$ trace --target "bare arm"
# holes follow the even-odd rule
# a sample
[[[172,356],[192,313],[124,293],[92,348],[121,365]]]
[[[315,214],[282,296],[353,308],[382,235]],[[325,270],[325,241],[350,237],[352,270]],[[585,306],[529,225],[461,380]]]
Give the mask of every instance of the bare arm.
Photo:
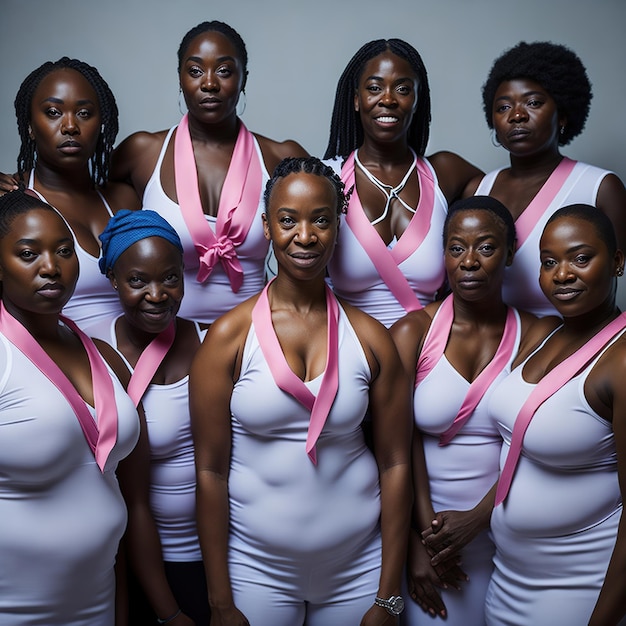
[[[603,180],[599,188],[596,202],[596,206],[604,213],[608,216],[613,224],[617,238],[618,248],[622,250],[626,250],[626,191],[622,182],[615,174],[609,174]]]
[[[139,198],[143,197],[145,187],[149,180],[156,165],[161,148],[166,135],[168,131],[161,131],[157,133],[150,133],[141,131],[133,134],[126,138],[113,152],[111,159],[110,180],[114,182],[125,183],[132,186]]]
[[[608,567],[602,588],[595,607],[589,622],[589,626],[616,626],[626,614],[626,593],[624,593],[624,582],[626,578],[626,517],[622,511],[615,546]],[[612,396],[612,421],[617,455],[618,477],[623,502],[625,492],[626,480],[626,389],[624,385],[624,373],[626,369],[626,351],[622,345],[616,358],[611,359],[604,369],[608,372],[611,380]]]
[[[355,326],[362,342],[368,344],[378,370],[373,372],[374,377],[370,387],[370,407],[372,418],[375,457],[378,465],[381,493],[382,564],[378,592],[378,596],[385,598],[401,594],[401,582],[406,556],[412,498],[410,474],[410,440],[412,428],[410,416],[410,384],[404,372],[394,344],[389,334],[383,326],[359,312],[359,321]],[[374,605],[363,618],[362,624],[383,624],[388,622],[390,617],[385,610]]]
[[[197,482],[197,518],[199,537],[207,578],[208,592],[212,615],[211,624],[248,625],[247,619],[234,605],[228,567],[229,505],[228,483],[231,449],[230,401],[234,384],[235,365],[240,342],[241,327],[230,314],[213,324],[195,358],[190,371],[190,405],[195,451]]]
[[[429,481],[421,434],[414,426],[412,440],[412,473],[414,498],[407,567],[409,595],[426,612],[444,617],[448,614],[438,588],[447,588],[447,582],[443,580],[431,563],[431,556],[422,542],[421,531],[429,528],[435,515],[431,499]],[[410,381],[412,391],[415,379],[417,362],[423,339],[430,325],[431,318],[424,310],[408,314],[392,326],[391,333],[399,353],[405,374]],[[452,586],[458,587],[457,579],[464,579],[464,575],[453,562],[451,567],[446,568],[447,578]]]
[[[480,180],[484,174],[481,170],[458,155],[454,153],[445,151],[440,151],[428,157],[436,172],[439,181],[439,185],[445,196],[449,204],[462,197],[470,181],[477,178]]]
[[[262,152],[265,165],[268,172],[271,177],[274,170],[280,161],[289,157],[305,157],[309,156],[308,152],[299,144],[292,140],[287,140],[282,142],[278,142],[254,133],[257,139]]]

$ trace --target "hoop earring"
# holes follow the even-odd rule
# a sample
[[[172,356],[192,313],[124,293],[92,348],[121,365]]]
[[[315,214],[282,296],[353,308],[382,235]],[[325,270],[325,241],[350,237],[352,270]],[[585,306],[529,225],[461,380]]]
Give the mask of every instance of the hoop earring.
[[[187,109],[186,105],[182,91],[182,88],[179,88],[178,101],[178,107],[181,114],[181,115],[185,115],[187,113]]]
[[[494,127],[491,130],[491,142],[493,146],[497,148],[501,147],[501,143],[498,141],[497,134]]]
[[[245,111],[247,103],[247,99],[246,95],[245,90],[241,90],[236,107],[236,116],[241,117]]]

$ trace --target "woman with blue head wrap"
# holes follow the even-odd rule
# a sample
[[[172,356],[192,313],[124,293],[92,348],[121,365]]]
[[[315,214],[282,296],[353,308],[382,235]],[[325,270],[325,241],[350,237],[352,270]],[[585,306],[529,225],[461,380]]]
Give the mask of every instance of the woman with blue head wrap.
[[[121,210],[113,217],[100,237],[102,248],[100,268],[118,294],[123,314],[99,329],[99,336],[109,342],[123,356],[132,373],[128,391],[135,404],[142,403],[145,412],[150,446],[150,472],[145,473],[146,480],[130,495],[129,508],[131,515],[134,499],[149,501],[158,534],[148,537],[140,533],[128,533],[129,560],[134,571],[129,589],[130,623],[154,623],[158,620],[166,620],[174,626],[209,623],[206,586],[195,524],[195,472],[188,406],[188,373],[191,361],[205,334],[196,323],[177,317],[183,295],[183,250],[178,234],[162,216],[152,210],[132,211]]]

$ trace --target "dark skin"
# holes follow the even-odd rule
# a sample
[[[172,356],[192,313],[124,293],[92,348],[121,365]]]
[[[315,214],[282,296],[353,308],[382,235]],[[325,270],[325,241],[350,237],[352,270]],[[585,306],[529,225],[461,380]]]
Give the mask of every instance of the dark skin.
[[[192,360],[200,345],[200,340],[193,322],[176,317],[183,295],[183,265],[181,253],[173,244],[159,237],[149,237],[135,243],[122,253],[109,273],[110,284],[118,292],[124,313],[116,322],[115,330],[118,348],[133,368],[150,342],[175,319],[176,334],[172,345],[153,376],[151,384],[173,384],[188,375]],[[144,527],[136,526],[127,536],[126,547],[136,572],[156,615],[163,619],[175,614],[179,608],[166,579],[159,536],[149,511],[149,449],[141,467],[135,470],[133,478],[135,488],[131,502],[139,503],[137,515],[143,518]],[[194,622],[182,612],[170,622],[174,626],[192,626]]]
[[[245,86],[246,77],[235,47],[227,37],[217,32],[207,32],[198,35],[190,43],[185,53],[183,65],[179,70],[180,83],[189,111],[189,126],[197,168],[200,193],[203,209],[206,215],[216,216],[222,188],[231,160],[239,128],[236,112],[237,98]],[[142,132],[135,133],[122,142],[113,155],[111,176],[113,180],[129,183],[141,198],[153,172],[168,131],[164,130],[156,133]],[[271,173],[279,162],[286,157],[308,156],[306,151],[294,141],[277,142],[255,134],[260,146],[266,170]],[[165,192],[170,199],[177,201],[174,171],[174,140],[168,145],[161,169],[161,183]],[[202,100],[208,100],[208,104],[202,105]]]
[[[34,93],[31,108],[31,136],[36,142],[37,158],[34,175],[34,188],[65,217],[74,232],[81,247],[95,257],[99,255],[99,243],[98,236],[104,229],[110,217],[91,180],[88,163],[94,152],[101,125],[101,116],[96,93],[84,76],[76,70],[66,68],[53,71],[42,79]],[[100,190],[114,212],[123,208],[134,210],[140,208],[138,197],[128,185],[109,183]],[[22,179],[17,175],[3,176],[0,193],[17,188],[17,183],[28,184],[29,172]]]
[[[354,99],[355,110],[359,112],[364,134],[363,144],[358,148],[359,160],[373,175],[386,184],[398,186],[414,159],[408,144],[408,133],[415,109],[417,94],[417,78],[408,61],[388,51],[371,59],[364,67]],[[428,157],[437,174],[439,185],[449,204],[460,197],[465,187],[471,179],[482,175],[481,171],[457,155],[449,152],[442,151]],[[372,221],[381,216],[387,199],[357,166],[355,172],[356,184],[361,202],[368,219]],[[414,214],[394,199],[391,203],[387,217],[374,226],[387,245],[395,236],[399,239],[406,229]],[[415,171],[399,195],[410,206],[416,209],[420,196],[418,179]]]
[[[326,265],[333,251],[338,226],[337,199],[331,183],[323,177],[307,174],[291,174],[275,183],[265,221],[265,235],[275,246],[279,272],[268,293],[274,328],[290,368],[303,381],[313,380],[326,366],[327,327],[325,279]],[[251,312],[257,300],[256,296],[236,307],[213,324],[193,363],[190,378],[190,403],[196,454],[198,489],[198,527],[207,576],[213,626],[232,624],[244,626],[249,622],[234,603],[228,571],[228,547],[229,517],[228,482],[231,448],[230,397],[240,372],[243,349],[251,322]],[[378,593],[383,598],[399,594],[408,531],[410,494],[409,443],[410,434],[408,381],[404,375],[393,343],[383,327],[360,311],[342,303],[361,343],[372,372],[370,403],[374,428],[375,455],[379,470],[381,490],[382,563]],[[361,625],[366,626],[397,624],[397,619],[375,604],[362,616]]]
[[[59,324],[60,312],[72,295],[78,275],[78,263],[71,234],[65,223],[54,210],[36,207],[14,219],[8,232],[0,241],[0,279],[2,286],[2,301],[7,311],[21,323],[65,375],[85,402],[94,408],[94,392],[88,355],[80,339],[67,327]],[[141,469],[147,450],[147,439],[143,412],[139,410],[140,432],[139,440],[134,450],[117,468],[120,486],[124,495],[133,493],[141,475]],[[118,354],[106,343],[95,340],[96,347],[126,388],[129,380],[129,372]],[[122,598],[123,593],[118,592],[116,604],[116,626],[127,626],[127,620]],[[140,535],[146,530],[141,516],[130,515],[129,527]],[[118,576],[118,586],[122,579]],[[119,553],[123,559],[123,550]]]
[[[581,218],[563,217],[549,224],[544,231],[540,244],[542,264],[540,278],[542,290],[563,317],[563,326],[525,364],[522,374],[527,382],[536,383],[620,314],[615,302],[615,276],[624,270],[624,254],[619,250],[612,255],[593,224]],[[626,391],[623,383],[626,364],[626,340],[622,336],[601,356],[588,375],[584,388],[585,397],[594,411],[612,425],[617,453],[617,470],[622,496],[626,477]],[[614,548],[601,591],[589,622],[589,626],[610,626],[618,623],[626,613],[626,598],[623,592],[623,581],[626,574],[626,521],[622,515]],[[515,365],[519,364],[531,351],[527,349],[517,357]]]
[[[447,276],[454,298],[454,320],[444,354],[454,369],[469,382],[473,382],[494,357],[504,331],[507,309],[502,300],[501,290],[505,267],[513,261],[513,249],[507,246],[505,224],[488,211],[471,209],[456,213],[450,220],[444,249]],[[493,489],[472,509],[465,511],[435,511],[431,500],[428,473],[420,431],[415,428],[413,439],[414,512],[408,562],[409,593],[425,612],[445,618],[447,614],[439,589],[458,588],[467,578],[458,564],[458,552],[488,526],[495,493]],[[418,311],[410,313],[393,325],[391,331],[407,373],[414,380],[418,360],[424,339],[440,303],[435,302]],[[558,322],[552,318],[539,319],[521,312],[522,334],[521,345],[533,344]]]
[[[503,148],[509,152],[510,166],[499,173],[489,194],[502,202],[516,219],[521,215],[548,179],[563,157],[558,143],[560,128],[567,125],[567,115],[559,111],[553,97],[539,83],[526,79],[504,81],[496,92],[493,107],[493,117],[496,136]],[[595,205],[607,215],[614,225],[619,247],[623,249],[626,245],[626,213],[623,209],[626,204],[626,190],[621,180],[615,174],[609,174],[601,181]],[[479,176],[466,187],[463,197],[473,196],[481,180]]]

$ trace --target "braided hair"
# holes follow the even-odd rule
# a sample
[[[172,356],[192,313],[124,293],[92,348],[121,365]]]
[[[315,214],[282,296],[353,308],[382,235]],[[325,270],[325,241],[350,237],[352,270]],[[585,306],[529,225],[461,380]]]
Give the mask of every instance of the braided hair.
[[[0,239],[3,239],[10,231],[13,221],[19,216],[34,210],[48,210],[58,215],[55,209],[21,186],[19,189],[12,191],[0,196]]]
[[[105,184],[108,179],[111,152],[119,129],[118,118],[118,109],[115,98],[107,83],[101,76],[96,68],[80,60],[63,57],[55,62],[48,61],[34,70],[24,79],[17,93],[14,103],[21,145],[17,161],[17,171],[20,176],[34,167],[35,163],[36,145],[29,132],[29,127],[31,120],[31,109],[34,93],[44,77],[58,69],[71,69],[77,71],[89,82],[97,95],[102,125],[94,153],[90,159],[91,178],[95,186]]]
[[[210,32],[217,32],[225,36],[233,45],[236,49],[242,66],[244,81],[244,87],[247,76],[248,55],[244,41],[237,31],[227,24],[217,20],[201,22],[188,31],[184,36],[180,44],[178,51],[178,71],[180,72],[185,58],[185,53],[191,42],[195,37],[203,33]]]
[[[344,194],[344,184],[334,170],[316,157],[289,157],[282,160],[276,167],[271,178],[267,182],[264,194],[264,198],[265,214],[267,215],[272,191],[275,185],[280,179],[284,178],[293,173],[304,173],[319,176],[327,179],[334,187],[337,200],[336,210],[338,215],[345,213],[346,201]]]
[[[411,66],[417,78],[417,105],[408,134],[408,144],[420,156],[424,155],[428,141],[431,113],[430,93],[427,72],[421,57],[415,48],[402,39],[374,40],[363,45],[348,63],[338,82],[331,122],[330,135],[324,158],[328,159],[337,156],[346,157],[363,143],[363,129],[358,112],[354,111],[354,98],[364,67],[369,60],[388,51],[407,61]]]
[[[489,128],[493,128],[493,104],[496,92],[502,82],[518,79],[528,79],[540,84],[555,101],[559,114],[568,118],[562,134],[558,137],[559,145],[566,145],[584,129],[593,95],[591,85],[581,59],[570,49],[562,45],[549,42],[540,42],[528,43],[522,41],[502,54],[496,59],[482,88],[483,108]]]

